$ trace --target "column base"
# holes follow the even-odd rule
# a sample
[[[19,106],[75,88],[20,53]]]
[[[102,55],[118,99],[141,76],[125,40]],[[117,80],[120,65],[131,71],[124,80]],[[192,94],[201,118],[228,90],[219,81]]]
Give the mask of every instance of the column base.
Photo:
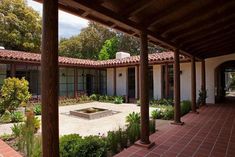
[[[134,145],[144,148],[148,149],[152,148],[155,144],[155,142],[151,142],[151,140],[149,144],[145,144],[143,143],[139,140],[135,142]]]
[[[184,125],[184,122],[177,122],[173,121],[175,122],[171,122],[172,125]]]

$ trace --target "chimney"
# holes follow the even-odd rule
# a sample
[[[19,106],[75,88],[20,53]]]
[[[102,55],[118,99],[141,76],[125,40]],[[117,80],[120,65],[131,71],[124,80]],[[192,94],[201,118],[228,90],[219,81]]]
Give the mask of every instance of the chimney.
[[[117,52],[116,55],[116,59],[121,59],[125,58],[130,57],[130,53],[124,52]]]

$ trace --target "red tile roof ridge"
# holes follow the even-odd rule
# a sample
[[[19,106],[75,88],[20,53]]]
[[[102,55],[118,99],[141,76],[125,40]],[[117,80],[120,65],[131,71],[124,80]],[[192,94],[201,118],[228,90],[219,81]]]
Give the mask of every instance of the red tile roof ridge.
[[[120,66],[125,65],[138,64],[140,59],[140,55],[134,55],[136,56],[132,56],[120,59],[99,60],[83,59],[67,57],[59,56],[58,60],[59,64],[78,65],[86,67],[95,67],[99,66],[103,67],[108,66],[106,67],[113,66]],[[41,54],[39,53],[32,53],[28,52],[11,50],[1,49],[0,52],[0,59],[2,59],[6,61],[10,61],[35,62],[40,63],[41,59]],[[167,52],[155,53],[149,54],[149,63],[156,63],[164,61],[173,61],[174,55],[172,51],[165,51]],[[187,58],[181,55],[180,57],[181,59],[185,59]]]

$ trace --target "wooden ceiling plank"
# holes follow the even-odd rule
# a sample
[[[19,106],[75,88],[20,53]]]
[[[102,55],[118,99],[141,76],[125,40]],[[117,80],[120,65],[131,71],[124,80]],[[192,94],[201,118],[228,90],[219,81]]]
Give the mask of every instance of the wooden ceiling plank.
[[[197,54],[197,57],[198,55],[201,59],[202,58],[214,57],[227,54],[231,54],[231,53],[235,52],[235,49],[230,47],[226,48],[220,49],[217,49],[215,50],[202,52]]]
[[[158,12],[151,16],[149,16],[154,18],[150,18],[143,22],[143,25],[147,27],[149,27],[156,24],[159,20],[160,19],[165,17],[173,12],[174,12],[180,9],[180,8],[185,6],[188,5],[189,1],[187,0],[183,0],[179,1],[175,1],[177,2],[171,4],[167,9],[162,10],[159,12]],[[193,1],[189,2],[192,3],[192,2]]]
[[[216,48],[220,48],[225,46],[226,48],[226,46],[231,44],[234,45],[235,48],[235,40],[225,39],[224,40],[218,41],[214,43],[211,43],[207,45],[205,45],[202,47],[196,48],[190,51],[194,53],[207,50],[210,51],[208,50],[212,50]]]
[[[219,34],[210,38],[208,38],[204,40],[199,41],[192,44],[189,44],[191,45],[186,48],[188,49],[192,49],[201,45],[204,45],[206,42],[206,44],[213,43],[216,41],[223,39],[230,38],[230,39],[232,38],[231,34],[235,32],[235,30],[230,30],[232,31],[229,31],[225,33]]]
[[[132,5],[127,8],[123,9],[125,10],[120,11],[120,13],[119,14],[126,17],[126,18],[130,18],[131,17],[137,13],[151,5],[155,0],[147,0],[149,1],[144,0],[140,0],[136,2],[134,2],[136,3]]]
[[[214,30],[215,28],[223,26],[232,21],[235,21],[235,15],[234,10],[231,10],[230,14],[227,16],[222,15],[221,17],[215,16],[212,19],[208,20],[209,19],[204,20],[201,22],[196,24],[191,27],[185,28],[178,32],[174,33],[174,35],[171,35],[170,39],[176,43],[181,41],[187,38],[189,38],[195,35],[196,34],[200,34],[206,31]],[[215,21],[216,22],[211,22],[211,21]]]
[[[232,30],[234,30],[235,23],[230,23],[232,24],[228,25],[224,28],[225,27],[219,28],[217,29],[207,33],[208,32],[205,32],[201,34],[197,35],[199,36],[194,36],[193,38],[189,39],[184,42],[181,42],[180,47],[187,47],[187,45],[192,45],[190,44],[196,43],[203,40],[210,38],[214,35],[216,36],[220,33],[222,33],[222,34]]]
[[[174,24],[169,24],[165,26],[163,26],[163,30],[161,30],[161,34],[163,35],[169,33],[179,27],[183,26],[185,24],[183,23],[195,21],[195,18],[203,17],[201,19],[207,15],[215,12],[222,7],[226,8],[229,7],[234,6],[235,2],[235,1],[217,1],[216,3],[213,1],[210,2],[212,3],[209,3],[206,5],[202,7],[198,10],[189,14],[188,14],[184,17],[179,19],[175,19],[174,23],[173,21],[172,23]],[[194,25],[193,23],[192,25]],[[208,9],[209,8],[211,9]]]

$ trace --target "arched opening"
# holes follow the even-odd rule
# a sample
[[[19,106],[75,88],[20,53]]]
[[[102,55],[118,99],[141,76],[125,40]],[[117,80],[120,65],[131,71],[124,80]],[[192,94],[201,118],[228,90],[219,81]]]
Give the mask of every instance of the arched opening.
[[[219,65],[215,70],[215,99],[216,103],[223,102],[226,100],[235,99],[235,60],[231,60],[233,61],[227,61]]]

